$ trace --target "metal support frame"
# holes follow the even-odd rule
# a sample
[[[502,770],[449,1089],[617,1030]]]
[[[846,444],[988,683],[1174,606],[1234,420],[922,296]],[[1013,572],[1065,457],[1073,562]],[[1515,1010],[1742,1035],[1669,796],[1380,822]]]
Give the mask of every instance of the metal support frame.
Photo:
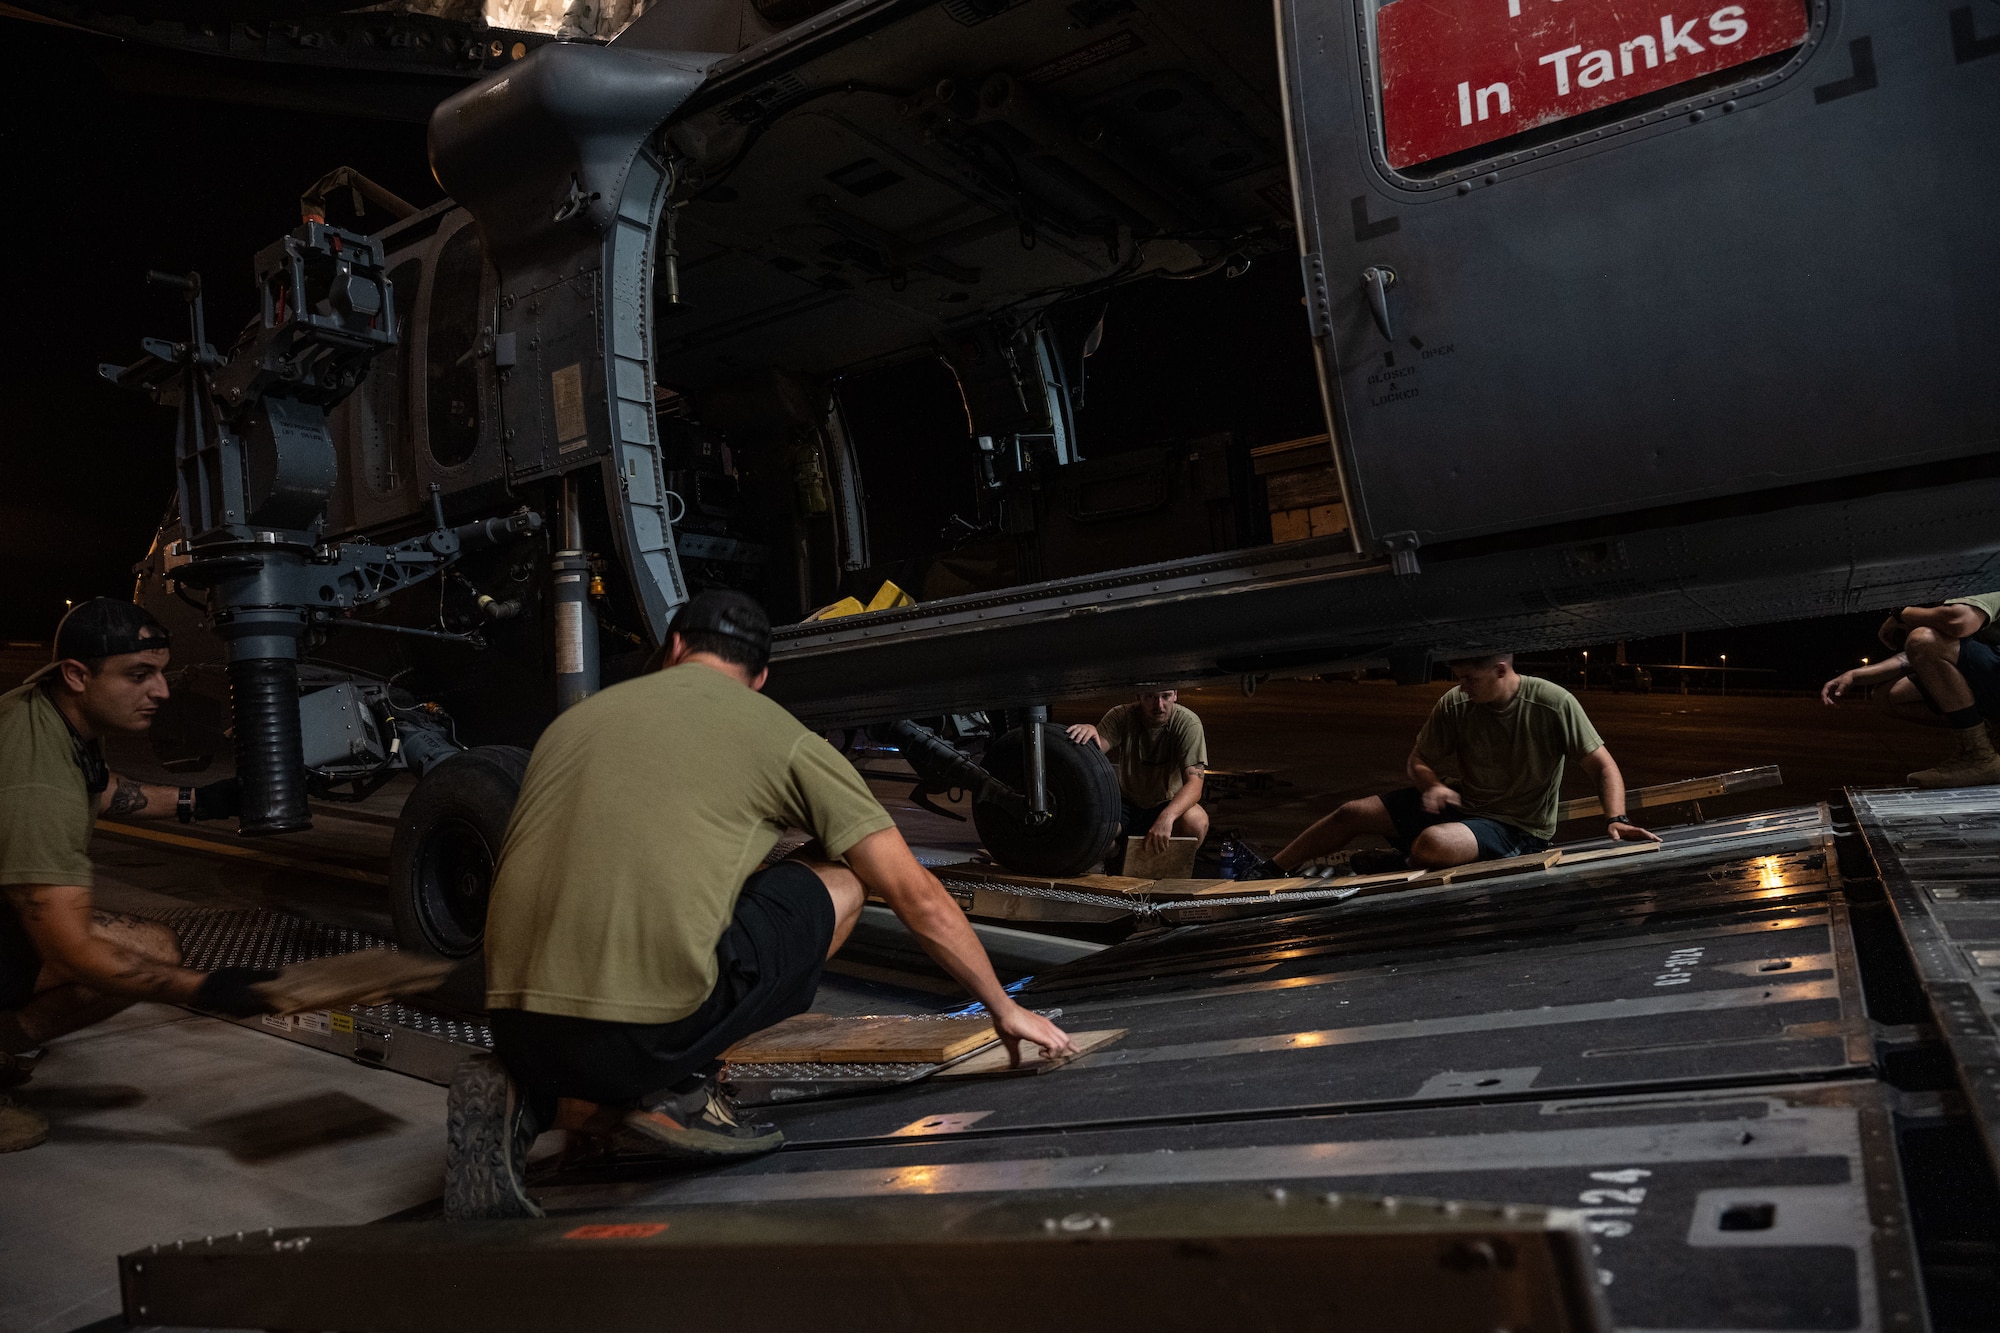
[[[551,559],[551,600],[557,707],[560,712],[596,692],[600,683],[598,634],[595,614],[590,601],[591,569],[583,538],[577,475],[564,476],[561,483],[562,548]]]
[[[1028,823],[1038,825],[1045,823],[1049,818],[1044,729],[1047,723],[1048,709],[1046,705],[1037,705],[1026,709],[1023,726],[1024,762]]]
[[[653,302],[659,241],[668,229],[673,172],[654,135],[719,57],[563,43],[540,48],[499,75],[443,102],[431,120],[430,147],[439,181],[475,216],[500,275],[500,322],[527,354],[501,385],[507,419],[525,424],[508,431],[509,466],[515,481],[595,469],[603,487],[612,541],[653,642],[663,641],[672,615],[688,596],[674,545],[655,406]]]

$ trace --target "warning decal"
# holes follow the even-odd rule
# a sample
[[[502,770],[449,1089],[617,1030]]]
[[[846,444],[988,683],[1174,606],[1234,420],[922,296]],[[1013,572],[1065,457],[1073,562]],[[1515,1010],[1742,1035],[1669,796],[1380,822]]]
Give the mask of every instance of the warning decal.
[[[586,434],[581,368],[579,364],[572,364],[556,370],[550,376],[555,431],[559,445],[580,439]]]
[[[1387,158],[1393,167],[1411,166],[1665,88],[1799,45],[1807,36],[1807,15],[1801,0],[1749,0],[1675,8],[1676,0],[1388,0],[1376,15]]]

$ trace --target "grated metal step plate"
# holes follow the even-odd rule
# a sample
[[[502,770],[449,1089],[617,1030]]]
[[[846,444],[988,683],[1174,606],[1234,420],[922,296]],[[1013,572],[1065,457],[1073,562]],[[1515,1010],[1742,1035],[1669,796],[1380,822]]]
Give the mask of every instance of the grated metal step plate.
[[[240,1025],[443,1086],[466,1055],[492,1047],[491,1031],[483,1024],[400,1003],[231,1020]],[[397,946],[369,933],[268,910],[187,908],[158,915],[180,938],[185,967],[208,972],[224,967],[280,968],[299,962],[370,949],[394,950]]]

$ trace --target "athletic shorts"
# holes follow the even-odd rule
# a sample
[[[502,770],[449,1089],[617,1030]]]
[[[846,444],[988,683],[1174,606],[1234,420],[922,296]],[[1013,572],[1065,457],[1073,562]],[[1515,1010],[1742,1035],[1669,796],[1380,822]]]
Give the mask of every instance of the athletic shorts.
[[[1973,695],[1976,708],[1986,717],[2000,719],[2000,651],[1978,639],[1968,638],[1960,641],[1957,669]],[[1919,679],[1912,673],[1908,677],[1933,713],[1943,712],[1930,697]]]
[[[1145,837],[1154,823],[1165,810],[1169,801],[1142,808],[1121,800],[1121,821],[1118,833],[1118,849],[1122,854],[1125,838],[1131,836]]]
[[[1416,837],[1426,828],[1449,823],[1463,824],[1473,833],[1478,845],[1478,860],[1494,860],[1541,851],[1548,847],[1549,839],[1538,838],[1515,826],[1494,818],[1460,814],[1455,806],[1435,815],[1424,808],[1420,792],[1415,788],[1403,788],[1384,794],[1381,798],[1396,830],[1389,841],[1407,857]]]
[[[499,1008],[489,1014],[495,1049],[517,1082],[539,1102],[559,1096],[615,1105],[629,1104],[716,1072],[722,1052],[741,1039],[810,1009],[837,923],[831,897],[817,874],[803,864],[788,861],[760,870],[746,880],[731,923],[716,946],[717,980],[711,994],[691,1016],[665,1024],[634,1024]]]
[[[43,962],[12,904],[0,900],[0,1010],[10,1010],[24,1005],[35,993]]]

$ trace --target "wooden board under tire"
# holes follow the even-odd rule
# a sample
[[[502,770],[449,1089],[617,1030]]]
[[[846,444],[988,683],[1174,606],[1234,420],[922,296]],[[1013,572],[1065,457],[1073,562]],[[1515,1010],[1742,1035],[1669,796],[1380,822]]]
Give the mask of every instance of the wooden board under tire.
[[[741,1064],[830,1063],[941,1063],[969,1053],[997,1040],[989,1018],[946,1019],[889,1015],[845,1018],[805,1013],[742,1040],[723,1053],[726,1061]]]

